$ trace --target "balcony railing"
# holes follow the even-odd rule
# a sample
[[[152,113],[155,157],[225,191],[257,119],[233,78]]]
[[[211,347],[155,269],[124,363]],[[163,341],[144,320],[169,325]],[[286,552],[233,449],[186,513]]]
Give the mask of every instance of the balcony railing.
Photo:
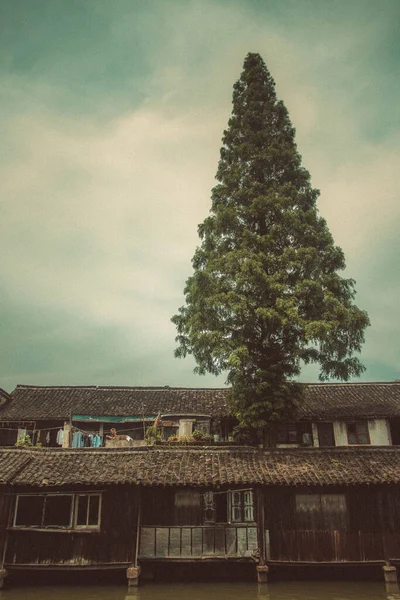
[[[218,525],[214,526],[178,526],[142,527],[140,536],[139,559],[190,559],[213,558],[242,558],[251,557],[258,547],[257,532],[257,526],[252,526]]]

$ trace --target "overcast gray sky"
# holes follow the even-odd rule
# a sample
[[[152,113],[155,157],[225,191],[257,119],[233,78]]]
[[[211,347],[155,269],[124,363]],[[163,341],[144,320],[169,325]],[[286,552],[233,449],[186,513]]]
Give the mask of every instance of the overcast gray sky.
[[[357,304],[368,311],[372,322],[361,357],[367,368],[363,380],[391,380],[400,377],[399,171],[400,7],[398,0],[148,0],[0,0],[0,100],[2,105],[0,167],[0,283],[0,385],[9,391],[18,383],[57,384],[222,386],[225,379],[193,375],[193,361],[173,358],[175,330],[170,318],[183,302],[183,284],[191,272],[191,258],[198,242],[197,226],[208,214],[223,130],[229,117],[233,82],[239,77],[246,52],[260,52],[275,79],[278,96],[285,102],[296,130],[298,147],[315,186],[322,191],[318,206],[347,259],[347,275],[357,280]],[[316,370],[304,371],[303,380],[316,380]]]

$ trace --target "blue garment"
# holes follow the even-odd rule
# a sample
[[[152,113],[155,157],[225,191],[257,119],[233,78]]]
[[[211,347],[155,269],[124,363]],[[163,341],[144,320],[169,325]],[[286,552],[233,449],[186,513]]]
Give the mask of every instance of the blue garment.
[[[99,434],[95,434],[93,437],[92,442],[92,447],[96,447],[97,448],[102,446],[102,438]]]
[[[77,430],[77,431],[74,432],[72,442],[72,447],[75,448],[83,447],[84,443],[82,432]]]

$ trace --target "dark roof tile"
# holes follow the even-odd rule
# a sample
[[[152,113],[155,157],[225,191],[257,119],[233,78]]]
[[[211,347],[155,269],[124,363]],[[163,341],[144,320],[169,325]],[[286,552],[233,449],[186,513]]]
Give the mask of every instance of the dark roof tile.
[[[122,484],[153,486],[183,486],[204,487],[265,484],[269,485],[314,486],[385,484],[400,484],[400,448],[388,447],[277,450],[263,450],[255,448],[230,447],[166,448],[156,446],[134,449],[68,449],[0,449],[0,483],[37,487],[86,485],[103,486]]]
[[[41,387],[20,385],[11,394],[12,400],[0,409],[0,420],[9,420],[67,419],[73,414],[121,416],[136,415],[155,416],[159,411],[163,414],[205,414],[215,417],[229,415],[228,389],[197,388],[147,387]],[[303,420],[331,420],[337,418],[349,418],[400,417],[400,381],[387,383],[307,384],[305,398],[298,411],[298,419]]]

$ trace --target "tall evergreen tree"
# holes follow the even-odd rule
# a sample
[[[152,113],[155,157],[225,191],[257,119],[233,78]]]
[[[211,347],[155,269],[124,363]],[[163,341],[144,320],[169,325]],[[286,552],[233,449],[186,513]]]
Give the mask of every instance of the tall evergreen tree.
[[[185,289],[186,303],[171,320],[177,325],[178,358],[193,353],[199,374],[227,372],[227,382],[231,384],[234,409],[242,427],[259,430],[278,420],[290,418],[301,396],[302,387],[292,379],[300,374],[301,363],[316,363],[320,364],[320,379],[336,378],[346,380],[361,373],[365,369],[354,353],[360,351],[369,321],[367,314],[354,305],[354,281],[338,275],[345,266],[344,253],[334,243],[325,221],[318,215],[316,204],[319,192],[311,187],[309,173],[304,169],[294,140],[295,132],[283,103],[276,98],[275,84],[260,55],[251,53],[246,56],[243,73],[234,86],[232,115],[224,135],[216,178],[219,183],[213,188],[211,213],[198,228],[201,243],[192,260],[194,274],[187,280]]]

